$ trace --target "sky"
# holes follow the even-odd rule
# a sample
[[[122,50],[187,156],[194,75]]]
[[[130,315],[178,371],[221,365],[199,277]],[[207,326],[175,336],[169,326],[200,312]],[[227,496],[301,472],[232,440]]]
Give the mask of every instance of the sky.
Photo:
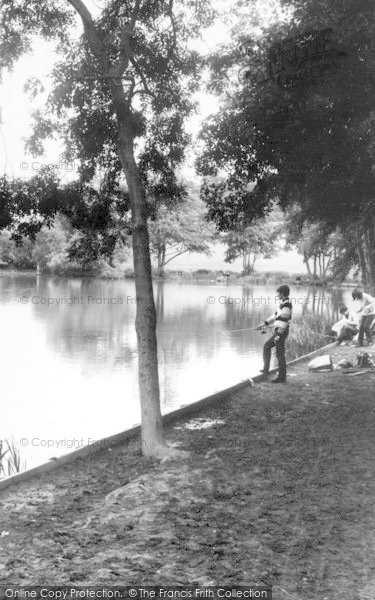
[[[32,114],[35,109],[43,109],[49,87],[49,74],[57,58],[53,45],[37,38],[34,43],[33,53],[23,57],[18,63],[11,74],[6,74],[0,87],[0,175],[5,174],[11,177],[33,177],[43,164],[58,164],[61,177],[66,180],[72,179],[77,168],[75,164],[65,164],[60,158],[64,148],[58,141],[50,141],[45,146],[45,156],[34,158],[25,151],[25,140],[32,132]],[[214,249],[211,258],[200,255],[186,255],[171,263],[171,268],[184,268],[183,264],[192,268],[207,268],[218,269],[229,268],[223,259],[225,248],[220,247]],[[188,131],[194,135],[198,132],[202,121],[220,108],[218,99],[199,90],[196,95],[199,105],[199,113],[191,118],[187,126]],[[259,260],[258,268],[264,270],[285,270],[288,266],[295,272],[303,271],[302,259],[294,252],[280,254],[277,259]],[[212,50],[217,44],[229,39],[228,25],[221,23],[210,28],[196,45],[203,53]],[[32,101],[24,91],[24,85],[31,76],[41,80],[46,91]],[[266,19],[272,11],[271,0],[259,0],[262,12]],[[100,10],[101,0],[87,0],[86,4],[95,16]],[[182,172],[186,176],[193,176],[192,157],[190,157],[190,164],[186,164]],[[215,0],[215,6],[228,6],[229,0]],[[230,268],[241,270],[241,261],[236,261]]]

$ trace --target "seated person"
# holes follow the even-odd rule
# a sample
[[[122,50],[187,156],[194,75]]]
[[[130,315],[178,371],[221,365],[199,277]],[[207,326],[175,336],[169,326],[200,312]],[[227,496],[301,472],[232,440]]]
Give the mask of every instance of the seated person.
[[[350,313],[348,308],[344,304],[340,309],[340,313],[341,317],[340,321],[333,325],[332,330],[334,332],[337,334],[337,342],[340,346],[340,344],[345,341],[352,341],[359,331],[358,327],[358,323],[356,317]]]

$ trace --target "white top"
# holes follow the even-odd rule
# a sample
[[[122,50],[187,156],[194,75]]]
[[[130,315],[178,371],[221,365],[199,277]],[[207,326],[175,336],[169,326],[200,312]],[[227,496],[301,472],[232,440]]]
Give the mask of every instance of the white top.
[[[357,326],[358,328],[358,320],[357,316],[351,313],[350,312],[347,318],[345,315],[342,315],[342,318],[332,326],[332,331],[338,334],[340,333],[342,328],[345,326]]]
[[[359,300],[361,304],[361,308],[358,312],[362,313],[362,317],[363,316],[375,315],[375,297],[374,297],[369,294],[364,292],[361,300]]]

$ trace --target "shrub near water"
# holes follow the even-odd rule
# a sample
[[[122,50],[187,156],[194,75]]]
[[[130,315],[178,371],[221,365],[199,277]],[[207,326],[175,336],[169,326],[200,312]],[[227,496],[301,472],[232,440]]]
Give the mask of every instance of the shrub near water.
[[[334,339],[326,333],[331,330],[333,321],[332,316],[326,315],[313,315],[305,315],[301,317],[297,317],[293,321],[290,330],[289,338],[287,344],[287,356],[288,360],[292,360],[330,343]]]

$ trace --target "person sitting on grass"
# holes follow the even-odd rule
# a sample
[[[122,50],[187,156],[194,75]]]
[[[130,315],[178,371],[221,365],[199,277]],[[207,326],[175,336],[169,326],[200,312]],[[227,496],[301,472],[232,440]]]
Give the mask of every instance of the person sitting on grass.
[[[352,295],[353,300],[361,302],[361,307],[357,312],[360,316],[359,328],[358,345],[363,346],[364,337],[366,334],[368,345],[372,344],[372,336],[371,329],[373,322],[375,318],[375,298],[369,294],[361,291],[356,288],[353,290]]]
[[[352,341],[354,337],[358,334],[358,322],[355,315],[351,314],[347,306],[343,305],[340,309],[341,320],[334,324],[332,328],[332,331],[337,334],[337,344],[339,345],[344,342],[348,342]]]
[[[264,366],[262,371],[265,376],[269,373],[272,347],[276,347],[276,354],[278,361],[278,376],[271,383],[286,383],[286,373],[285,342],[289,334],[289,324],[292,317],[292,305],[289,299],[290,290],[288,285],[281,285],[277,290],[278,296],[280,300],[279,310],[257,327],[260,330],[269,325],[274,324],[273,334],[264,345],[263,352],[263,356]]]

